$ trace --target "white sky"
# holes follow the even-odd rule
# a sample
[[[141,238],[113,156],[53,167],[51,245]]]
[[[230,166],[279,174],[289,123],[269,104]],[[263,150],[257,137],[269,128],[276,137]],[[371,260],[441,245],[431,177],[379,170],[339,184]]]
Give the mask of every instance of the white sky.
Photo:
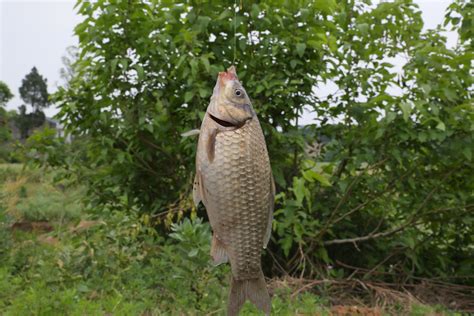
[[[7,109],[15,109],[22,104],[18,90],[25,75],[35,66],[42,75],[48,79],[48,90],[51,94],[61,82],[59,71],[62,66],[61,58],[65,53],[68,46],[77,45],[77,40],[73,34],[74,26],[82,20],[75,14],[73,7],[76,1],[68,0],[0,0],[0,80],[5,82],[16,96],[7,105]],[[422,10],[425,28],[433,28],[442,22],[446,7],[453,1],[449,0],[415,0]],[[454,46],[457,36],[451,32],[448,36],[448,43]],[[52,116],[58,111],[51,107],[45,111],[47,116]]]

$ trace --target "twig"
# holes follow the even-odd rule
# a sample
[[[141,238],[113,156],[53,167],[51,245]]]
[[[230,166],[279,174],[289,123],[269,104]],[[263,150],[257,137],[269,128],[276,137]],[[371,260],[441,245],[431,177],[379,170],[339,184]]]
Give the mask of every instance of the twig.
[[[327,245],[349,243],[354,243],[362,241],[366,241],[372,239],[389,236],[403,230],[412,224],[416,224],[417,218],[413,217],[405,223],[394,229],[384,232],[376,233],[372,232],[365,236],[352,238],[340,239],[332,240],[323,242],[323,245]],[[420,205],[413,214],[418,214],[426,205],[433,195],[439,188],[439,186],[435,186],[427,195],[424,199]],[[449,171],[443,178],[444,181],[454,170]],[[346,214],[350,213],[351,211],[347,213]]]
[[[411,173],[411,169],[404,174],[402,176],[392,180],[383,191],[373,195],[372,197],[339,217],[335,220],[333,220],[339,209],[342,205],[346,201],[349,194],[352,190],[352,188],[355,183],[363,173],[359,174],[351,183],[348,187],[344,195],[339,202],[335,208],[332,212],[328,220],[325,225],[318,234],[316,238],[322,237],[326,232],[328,228],[338,222],[356,212],[364,207],[392,190],[394,185],[397,181],[401,180],[409,174]],[[365,169],[364,172],[371,169],[375,166],[383,163],[388,159],[383,159],[377,163],[372,166]]]
[[[285,274],[289,274],[288,273],[280,264],[278,260],[274,255],[272,251],[268,248],[266,249],[267,251],[270,255],[280,271],[281,272]]]
[[[341,239],[332,240],[323,242],[323,245],[341,244],[346,243],[354,243],[358,242],[365,241],[372,239],[389,236],[398,232],[405,229],[407,227],[412,224],[412,221],[408,221],[408,222],[394,229],[384,232],[374,234],[372,233],[368,235],[360,237]]]

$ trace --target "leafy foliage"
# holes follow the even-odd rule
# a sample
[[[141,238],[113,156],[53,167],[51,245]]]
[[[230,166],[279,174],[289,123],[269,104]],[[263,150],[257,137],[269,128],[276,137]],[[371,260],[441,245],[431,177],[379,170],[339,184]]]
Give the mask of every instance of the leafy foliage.
[[[276,232],[290,271],[301,270],[311,273],[327,273],[323,267],[327,264],[343,267],[352,266],[367,270],[365,277],[383,275],[393,277],[396,282],[399,275],[414,276],[440,276],[448,278],[454,274],[468,282],[468,271],[472,269],[472,212],[473,208],[472,183],[468,180],[473,171],[472,156],[473,141],[472,136],[472,77],[469,73],[473,55],[469,47],[461,45],[454,49],[447,49],[445,38],[432,31],[421,33],[421,21],[418,13],[410,2],[403,3],[382,3],[371,11],[346,7],[339,16],[339,31],[336,36],[337,51],[330,58],[336,66],[329,78],[340,92],[329,95],[314,107],[320,121],[316,129],[317,133],[330,138],[318,157],[305,157],[300,167],[301,175],[294,178],[288,192],[280,193],[282,207],[277,213]],[[401,53],[409,57],[400,74],[393,73],[386,57],[396,57]],[[336,276],[342,274],[341,268],[328,271]],[[397,94],[389,90],[397,87]]]
[[[0,81],[0,107],[2,107],[14,96],[7,85],[2,81]]]
[[[24,102],[32,107],[34,112],[40,111],[42,109],[49,106],[49,95],[47,89],[47,79],[40,75],[34,66],[29,73],[25,77],[22,81],[22,84],[19,89],[20,96]]]
[[[0,145],[3,147],[10,138],[10,130],[8,124],[9,120],[9,116],[7,111],[3,108],[13,96],[8,86],[4,82],[0,81]],[[0,161],[5,160],[7,154],[4,149],[0,149]]]
[[[117,3],[78,1],[77,8],[84,19],[75,30],[80,39],[79,58],[73,66],[75,75],[54,97],[62,109],[59,116],[70,133],[85,140],[85,155],[65,162],[67,169],[87,181],[91,206],[108,205],[117,209],[136,210],[149,221],[193,210],[190,196],[195,140],[180,138],[181,133],[198,126],[209,99],[217,72],[234,63],[262,122],[278,187],[273,240],[269,248],[273,259],[264,261],[267,272],[313,276],[324,275],[343,276],[360,268],[366,275],[396,281],[419,277],[457,277],[455,282],[468,282],[467,273],[472,270],[473,242],[473,183],[469,180],[472,174],[473,125],[471,64],[473,55],[468,29],[472,12],[468,1],[456,1],[449,9],[446,22],[461,33],[460,42],[456,48],[448,48],[444,37],[436,30],[422,31],[422,19],[417,6],[408,0],[372,4],[368,1],[301,1],[297,7],[291,0],[246,4],[238,9],[224,3],[128,2]],[[300,127],[298,120],[305,110],[316,114],[315,123]],[[396,71],[393,61],[403,57],[406,61],[402,69]]]

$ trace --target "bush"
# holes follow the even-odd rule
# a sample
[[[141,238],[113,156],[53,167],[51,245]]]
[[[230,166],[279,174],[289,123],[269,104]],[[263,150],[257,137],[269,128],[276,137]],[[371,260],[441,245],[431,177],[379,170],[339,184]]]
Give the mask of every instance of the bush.
[[[446,23],[461,33],[459,45],[451,50],[438,30],[422,31],[421,11],[410,0],[371,4],[364,1],[302,1],[297,7],[291,2],[243,4],[236,14],[233,5],[222,2],[208,5],[170,2],[121,2],[110,6],[107,1],[78,1],[78,10],[84,19],[75,29],[80,41],[80,57],[73,66],[74,78],[54,96],[61,109],[59,117],[70,133],[85,139],[84,154],[80,159],[63,160],[66,168],[87,184],[91,206],[111,205],[117,209],[134,209],[156,220],[164,213],[181,215],[195,211],[190,198],[196,140],[180,138],[180,133],[199,126],[218,72],[234,62],[258,113],[266,137],[278,191],[273,239],[268,249],[286,273],[311,277],[329,274],[341,277],[362,270],[391,282],[421,277],[441,276],[447,278],[456,275],[455,282],[473,283],[464,272],[472,270],[472,197],[473,149],[472,126],[472,49],[469,25],[470,2],[458,0],[449,7]],[[297,120],[306,109],[316,116],[314,124],[300,127]],[[406,55],[407,62],[400,73],[396,73],[390,59]],[[273,276],[279,273],[272,258],[264,264]],[[166,237],[167,231],[157,226],[161,235]],[[325,94],[331,85],[337,88]],[[320,148],[312,154],[310,148]]]

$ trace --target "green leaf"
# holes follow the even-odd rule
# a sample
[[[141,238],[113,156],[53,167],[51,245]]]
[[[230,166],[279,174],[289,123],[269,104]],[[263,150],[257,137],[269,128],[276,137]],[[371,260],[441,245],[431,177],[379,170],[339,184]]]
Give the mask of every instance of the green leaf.
[[[119,60],[118,59],[114,59],[110,62],[111,72],[113,74],[114,74],[116,69],[117,64]]]
[[[408,121],[410,114],[412,110],[412,105],[407,102],[401,102],[399,105],[402,111],[404,120],[407,121]]]
[[[260,12],[260,9],[258,5],[254,3],[255,4],[252,4],[251,12],[251,16],[253,19],[257,19]]]
[[[472,161],[472,148],[466,147],[462,151],[464,155],[468,161]]]
[[[288,235],[283,239],[281,240],[281,244],[285,257],[288,257],[289,253],[290,250],[293,244],[293,239]]]
[[[446,128],[445,124],[441,121],[439,121],[436,127],[438,129],[444,131],[446,130]]]
[[[138,78],[141,82],[143,80],[145,76],[144,75],[144,70],[142,66],[138,64],[137,64],[135,65],[134,66],[135,70],[136,69],[138,77]]]
[[[330,35],[329,35],[327,39],[327,43],[329,48],[330,48],[331,52],[336,52],[337,50],[337,40],[334,36]]]
[[[308,170],[303,173],[304,178],[312,182],[315,180],[319,182],[324,186],[331,186],[331,184],[328,178],[324,175],[313,170]]]
[[[364,35],[368,34],[369,26],[367,23],[362,23],[357,25],[357,29]]]
[[[395,113],[391,111],[389,111],[388,113],[387,111],[386,118],[387,123],[389,123],[393,121],[396,117],[396,113]]]
[[[120,60],[120,65],[122,66],[122,70],[125,71],[128,69],[128,59],[123,58],[121,59]]]
[[[448,88],[450,87],[444,87],[443,90],[444,94],[449,101],[455,101],[457,97],[456,91],[453,89]]]
[[[210,95],[210,91],[206,88],[201,87],[200,89],[199,87],[199,94],[201,98],[205,98]]]
[[[302,43],[298,43],[297,45],[296,43],[296,51],[299,56],[299,57],[303,57],[306,47],[306,44]]]
[[[210,73],[211,69],[210,65],[209,60],[206,56],[202,56],[201,59],[201,61],[207,73]]]
[[[188,257],[196,257],[199,251],[199,250],[195,248],[188,252]]]
[[[319,1],[314,1],[313,4],[315,8],[320,10],[324,13],[328,14],[332,13],[335,9],[337,5],[335,0],[317,0]]]
[[[176,68],[179,68],[182,64],[186,58],[187,55],[183,55],[181,56],[180,56],[177,63],[176,64]]]
[[[317,250],[318,257],[319,257],[326,263],[331,263],[331,261],[325,248],[321,247]]]
[[[194,96],[194,93],[191,91],[187,91],[184,96],[184,102],[186,103],[190,101]]]
[[[303,178],[299,178],[295,177],[293,180],[293,191],[294,193],[298,204],[301,205],[305,195],[305,182]]]
[[[226,18],[231,16],[233,14],[228,10],[227,9],[223,11],[217,18],[217,20],[222,20]]]

